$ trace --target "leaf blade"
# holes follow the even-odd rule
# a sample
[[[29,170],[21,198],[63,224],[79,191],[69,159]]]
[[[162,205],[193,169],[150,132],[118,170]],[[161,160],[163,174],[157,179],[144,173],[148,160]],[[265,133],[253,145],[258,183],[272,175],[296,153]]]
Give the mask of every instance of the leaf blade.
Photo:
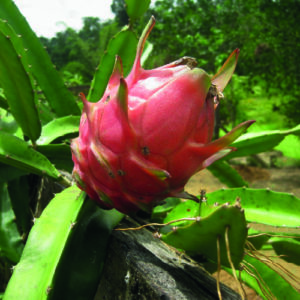
[[[4,19],[10,24],[17,34],[22,36],[23,43],[25,48],[28,49],[27,54],[28,62],[31,66],[31,69],[39,85],[43,91],[49,103],[58,116],[63,116],[71,114],[77,115],[81,114],[79,108],[72,94],[68,91],[58,73],[52,63],[49,56],[38,38],[32,30],[26,20],[22,15],[12,0],[2,0],[0,3],[0,18]]]
[[[41,126],[35,103],[35,97],[32,84],[28,72],[22,63],[22,58],[20,58],[22,51],[21,47],[16,41],[18,38],[14,32],[8,26],[5,22],[0,21],[0,42],[1,46],[0,59],[0,78],[1,86],[3,87],[7,102],[10,108],[11,112],[22,129],[23,133],[27,136],[34,142],[39,136],[41,132]]]
[[[107,211],[97,208],[95,203],[85,198],[85,194],[74,185],[56,196],[45,209],[40,217],[35,223],[30,233],[23,253],[20,262],[15,269],[4,296],[4,299],[18,299],[22,298],[35,300],[52,299],[75,299],[82,300],[92,299],[97,288],[106,252],[106,244],[111,231],[121,219],[123,215],[115,210]],[[35,278],[35,288],[32,287],[32,278]]]
[[[4,299],[47,299],[47,290],[51,283],[54,273],[65,243],[71,231],[70,225],[75,222],[83,205],[85,196],[77,187],[74,186],[67,189],[52,200],[43,213],[41,217],[37,219],[30,233],[19,264],[15,268],[11,279],[5,292]],[[34,277],[36,281],[36,288],[32,288],[32,285],[28,282]]]
[[[294,300],[300,299],[300,294],[285,280],[276,272],[262,262],[250,256],[246,255],[244,258],[247,264],[248,268],[252,273],[256,273],[256,271],[262,276],[264,281],[269,288],[272,292],[274,299],[296,299]],[[256,291],[260,295],[265,299],[267,299],[262,292],[260,287],[255,278],[245,271],[245,270],[241,272],[241,278],[245,283]]]
[[[300,134],[300,125],[295,127],[287,130],[274,130],[252,133],[247,133],[243,135],[234,142],[234,143],[230,145],[238,150],[232,152],[226,156],[226,160],[237,157],[245,156],[259,153],[271,150],[276,146],[289,134],[298,135]]]
[[[39,175],[47,175],[57,180],[61,177],[60,173],[56,169],[48,160],[45,156],[35,150],[22,140],[14,136],[4,132],[0,132],[0,162],[19,168],[19,169]]]
[[[210,172],[222,182],[224,183],[229,187],[241,187],[248,186],[248,184],[239,174],[235,169],[230,166],[227,162],[219,160],[220,161],[216,161],[211,165],[207,168]]]
[[[16,263],[19,261],[23,248],[23,243],[14,220],[15,216],[12,209],[8,192],[7,185],[6,183],[0,183],[0,225],[1,223],[0,230],[0,256],[3,256],[9,259],[11,262]]]
[[[50,144],[53,141],[58,138],[60,138],[66,135],[71,134],[78,133],[79,128],[80,118],[79,116],[65,116],[67,117],[62,117],[54,120],[48,123],[44,126],[43,126],[41,135],[39,139],[37,140],[37,144],[42,145]]]
[[[223,189],[207,194],[207,203],[212,205],[216,202],[221,203],[233,202],[240,197],[241,205],[245,210],[246,218],[248,222],[252,222],[275,226],[292,227],[294,228],[299,226],[300,222],[300,217],[298,212],[300,211],[300,199],[291,194],[276,192],[266,189],[237,188]]]

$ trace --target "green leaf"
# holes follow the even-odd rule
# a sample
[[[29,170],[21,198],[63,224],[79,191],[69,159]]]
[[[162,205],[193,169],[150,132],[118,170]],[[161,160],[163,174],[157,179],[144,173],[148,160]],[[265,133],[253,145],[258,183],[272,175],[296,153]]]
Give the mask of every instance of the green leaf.
[[[267,230],[266,229],[265,231],[266,227],[265,225],[261,232],[261,230],[257,230],[253,228],[253,224],[252,223],[252,227],[249,228],[248,233],[248,241],[253,245],[256,250],[260,250],[263,246],[265,246],[267,242],[270,238],[270,236],[269,234],[265,234]]]
[[[0,182],[5,182],[16,179],[17,178],[21,176],[26,175],[30,172],[22,170],[16,168],[9,165],[0,163]]]
[[[31,71],[51,106],[58,116],[63,116],[72,114],[75,115],[79,115],[80,111],[72,94],[68,91],[58,73],[54,67],[47,53],[39,39],[31,29],[26,20],[22,15],[12,0],[0,0],[0,18],[7,21],[18,35],[20,35],[24,46],[27,50],[27,56],[28,62],[31,67]]]
[[[158,222],[165,218],[167,213],[169,212],[180,203],[181,203],[181,200],[178,198],[169,197],[164,200],[165,203],[164,204],[155,206],[152,211],[151,220],[154,222]]]
[[[94,202],[88,201],[84,210],[80,217],[80,219],[74,227],[74,231],[72,237],[63,254],[59,265],[54,276],[52,285],[53,287],[48,299],[62,299],[93,300],[98,286],[106,255],[107,245],[111,231],[120,221],[124,216],[116,210],[105,211],[99,208]]]
[[[136,36],[129,27],[126,27],[121,31],[114,37],[109,42],[107,50],[103,56],[100,63],[99,67],[98,67],[92,82],[91,88],[87,97],[88,101],[92,102],[96,102],[100,100],[105,90],[112,72],[114,66],[115,60],[116,55],[121,56],[124,74],[125,77],[129,72],[133,64],[135,56],[137,44],[138,41]]]
[[[202,217],[200,209],[200,204],[192,200],[183,200],[178,203],[166,216],[163,221],[163,223],[167,223],[171,221],[178,220],[184,218],[191,218],[195,217],[200,216]],[[191,221],[181,221],[173,223],[171,225],[167,226],[162,229],[164,232],[169,231],[169,228],[171,228],[175,226],[183,226],[191,223],[189,222]]]
[[[22,176],[8,182],[8,189],[12,207],[16,218],[16,222],[21,233],[27,234],[30,229],[32,224],[33,214],[31,210],[30,203],[31,200],[30,195],[28,177],[26,176]]]
[[[277,255],[281,255],[281,258],[288,262],[300,265],[300,241],[299,239],[287,238],[279,238],[275,237],[270,239],[269,243],[271,244]]]
[[[40,175],[47,175],[57,180],[61,177],[60,173],[56,169],[49,161],[45,156],[38,152],[33,149],[32,147],[22,140],[14,136],[4,132],[0,132],[0,162],[13,166],[25,171]]]
[[[243,212],[238,205],[228,206],[230,205],[223,205],[220,207],[216,208],[214,212],[199,220],[185,226],[181,226],[170,232],[162,236],[162,240],[168,244],[182,250],[191,255],[201,255],[210,260],[216,263],[218,261],[217,246],[217,238],[220,242],[220,249],[221,265],[230,266],[228,259],[225,238],[226,227],[228,230],[229,247],[232,261],[235,267],[238,267],[244,255],[244,246],[247,235],[246,220]]]
[[[300,125],[288,130],[274,130],[252,133],[247,133],[243,135],[234,142],[231,146],[236,148],[237,150],[232,152],[226,156],[226,160],[236,157],[246,156],[263,152],[271,150],[281,142],[286,136],[290,134],[299,135],[300,133]]]
[[[0,111],[0,130],[9,133],[22,137],[23,135],[21,130],[18,124],[13,116],[9,113],[5,111],[1,110]]]
[[[54,164],[57,169],[67,171],[71,173],[74,166],[74,164],[72,160],[71,150],[69,145],[65,144],[52,144],[48,145],[43,145],[37,146],[37,150],[48,158],[52,164]]]
[[[7,102],[13,115],[20,126],[24,134],[34,141],[39,137],[41,130],[41,126],[35,103],[35,98],[32,84],[27,70],[22,63],[22,55],[24,55],[24,50],[16,40],[19,39],[13,31],[8,26],[5,22],[0,21],[0,42],[1,46],[0,57],[0,82],[2,87],[3,87]]]
[[[55,139],[62,138],[67,135],[73,134],[77,134],[78,135],[79,128],[80,118],[79,116],[68,116],[60,118],[59,118],[52,121],[42,127],[42,133],[40,137],[37,141],[37,144],[44,145],[48,144],[55,140]]]
[[[43,99],[39,99],[38,107],[39,111],[40,118],[42,125],[46,124],[50,122],[56,118],[56,116],[55,114],[48,103]]]
[[[229,187],[241,187],[248,186],[248,183],[242,178],[238,172],[227,163],[224,161],[219,161],[221,160],[217,161],[216,161],[211,165],[207,168],[214,176],[218,178],[221,182],[225,184]]]
[[[2,108],[6,110],[9,108],[8,104],[6,100],[5,98],[4,100],[4,98],[0,96],[0,108]]]
[[[126,6],[126,11],[129,17],[129,18],[134,20],[139,18],[142,17],[149,7],[151,0],[125,0]]]
[[[54,198],[46,208],[39,219],[37,219],[30,233],[19,264],[15,268],[11,279],[5,292],[4,299],[29,299],[33,300],[54,299],[82,299],[86,300],[93,299],[98,283],[105,255],[105,250],[110,232],[124,215],[114,210],[108,211],[101,210],[91,201],[84,200],[86,195],[75,186],[65,190]],[[34,278],[34,289],[32,283],[32,278]]]
[[[14,221],[15,217],[14,213],[12,209],[6,183],[0,183],[0,256],[8,258],[11,262],[16,263],[19,261],[23,248],[22,240],[19,233],[16,225]]]
[[[257,280],[244,269],[241,273],[241,279],[249,286],[265,299],[267,299],[264,295],[261,290],[260,285],[265,286],[267,285],[271,291],[273,295],[268,294],[270,299],[291,299],[295,300],[300,299],[300,294],[285,280],[276,272],[268,266],[262,262],[250,256],[246,255],[243,259],[248,271],[256,275]],[[259,274],[266,284],[263,284],[262,280],[258,277],[258,273]]]
[[[231,203],[235,202],[236,198],[240,198],[241,205],[245,210],[246,218],[248,222],[253,222],[275,226],[290,227],[298,227],[300,223],[300,217],[299,213],[300,209],[300,200],[291,194],[276,192],[266,189],[235,188],[231,189],[223,189],[207,194],[207,203],[211,205],[216,202],[222,204],[227,202]]]
[[[84,204],[85,194],[79,190],[75,185],[65,190],[53,199],[43,212],[40,218],[35,220],[35,223],[30,233],[19,264],[15,268],[12,277],[5,292],[4,299],[25,299],[38,300],[47,299],[55,271],[72,230],[72,224],[76,223],[81,210]],[[31,284],[34,277],[34,286]]]

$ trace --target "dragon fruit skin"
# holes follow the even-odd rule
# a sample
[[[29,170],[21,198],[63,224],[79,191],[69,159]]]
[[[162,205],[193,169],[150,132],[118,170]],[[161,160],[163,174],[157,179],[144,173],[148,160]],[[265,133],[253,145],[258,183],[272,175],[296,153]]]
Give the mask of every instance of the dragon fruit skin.
[[[147,210],[168,196],[190,197],[184,190],[184,186],[191,176],[231,151],[226,147],[236,139],[253,121],[244,122],[220,139],[211,142],[214,124],[214,113],[217,98],[229,81],[236,66],[238,50],[234,51],[217,74],[211,78],[204,70],[189,67],[194,61],[190,59],[183,59],[153,70],[141,69],[140,60],[145,42],[155,22],[153,17],[142,35],[138,45],[136,58],[130,74],[124,80],[121,59],[117,57],[114,69],[103,97],[96,103],[89,103],[81,93],[84,107],[79,130],[79,137],[73,140],[71,144],[72,156],[74,163],[73,175],[79,187],[84,191],[103,208],[115,208],[122,212],[127,213],[141,209]]]

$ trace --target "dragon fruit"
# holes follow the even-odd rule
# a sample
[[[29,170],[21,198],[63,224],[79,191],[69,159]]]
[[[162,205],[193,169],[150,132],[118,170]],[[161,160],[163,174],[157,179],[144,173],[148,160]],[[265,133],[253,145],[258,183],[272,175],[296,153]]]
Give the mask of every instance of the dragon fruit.
[[[194,198],[184,191],[184,187],[191,176],[231,151],[227,146],[235,140],[253,121],[244,122],[219,139],[212,142],[214,122],[214,113],[220,95],[230,79],[235,68],[239,51],[235,50],[215,76],[211,77],[203,70],[195,67],[195,60],[186,57],[167,65],[151,70],[144,70],[141,66],[140,61],[145,42],[155,23],[152,17],[139,40],[134,65],[128,77],[124,80],[121,59],[117,56],[113,72],[103,96],[98,103],[89,103],[81,93],[84,107],[79,130],[79,137],[72,141],[71,147],[74,164],[73,176],[78,186],[102,207],[108,209],[114,208],[126,214],[140,209],[148,210],[167,197],[174,196],[185,198]]]

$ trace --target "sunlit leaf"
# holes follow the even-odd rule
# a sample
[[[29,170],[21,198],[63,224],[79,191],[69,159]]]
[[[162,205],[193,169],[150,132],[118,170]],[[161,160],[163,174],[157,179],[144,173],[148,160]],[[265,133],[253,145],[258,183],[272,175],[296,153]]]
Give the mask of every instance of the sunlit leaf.
[[[14,136],[4,132],[0,132],[0,162],[16,167],[22,170],[40,175],[47,175],[55,179],[60,179],[60,174],[44,155],[34,150],[32,147],[22,140]]]
[[[80,116],[68,116],[56,119],[55,119],[44,126],[42,128],[42,132],[40,137],[37,141],[37,144],[44,145],[48,144],[55,140],[55,139],[62,138],[66,135],[74,134],[78,134],[80,120]]]
[[[15,268],[3,299],[29,299],[33,300],[52,299],[83,299],[88,300],[93,298],[97,288],[105,256],[107,241],[111,231],[121,219],[123,215],[115,210],[109,211],[100,210],[92,201],[85,201],[85,194],[75,186],[65,190],[54,198],[36,221],[30,233],[19,264]],[[32,278],[34,278],[35,288],[32,288]]]
[[[300,125],[288,130],[274,130],[252,133],[247,133],[243,135],[234,142],[231,146],[236,148],[237,150],[227,155],[225,159],[232,159],[230,158],[245,156],[259,153],[271,150],[281,142],[286,136],[290,134],[299,135],[300,133]]]
[[[221,203],[234,203],[237,198],[239,198],[241,202],[241,206],[245,209],[245,213],[247,221],[276,226],[291,227],[298,227],[300,223],[300,217],[299,213],[300,209],[300,199],[291,194],[276,192],[266,189],[236,188],[231,189],[223,189],[207,194],[207,203],[211,205],[216,202]]]

